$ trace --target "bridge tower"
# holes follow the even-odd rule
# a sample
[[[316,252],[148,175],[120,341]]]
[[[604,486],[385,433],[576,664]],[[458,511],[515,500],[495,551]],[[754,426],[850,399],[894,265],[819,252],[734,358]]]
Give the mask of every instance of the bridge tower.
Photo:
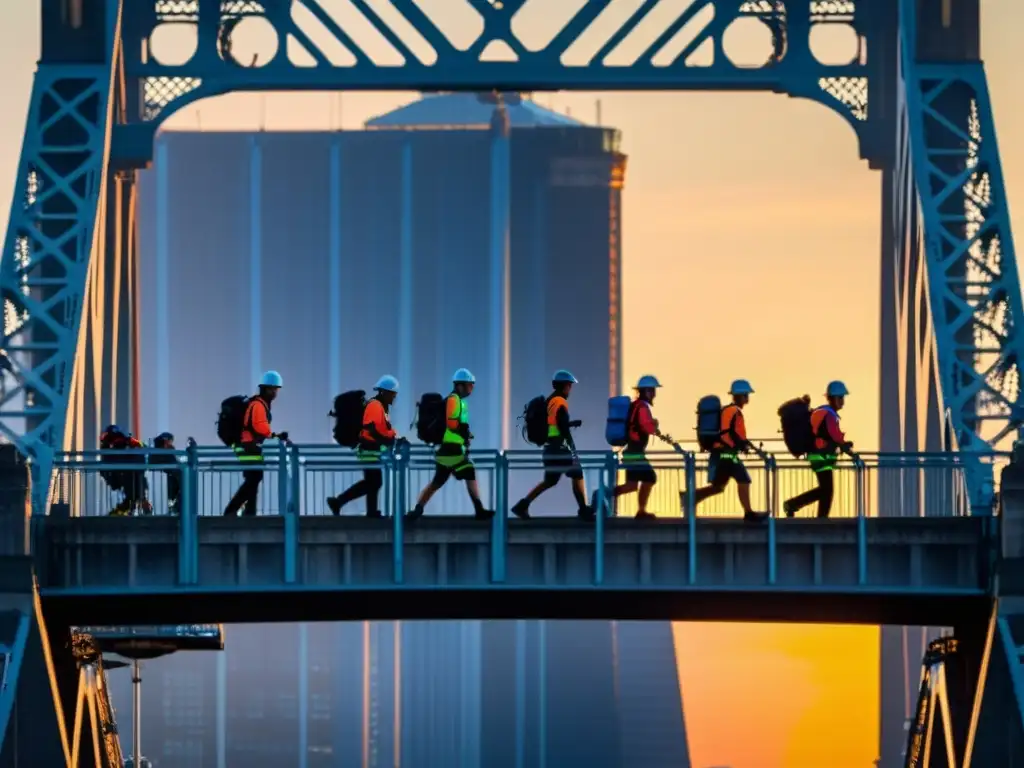
[[[908,449],[943,444],[962,452],[974,509],[992,512],[994,480],[987,454],[1021,427],[1019,379],[1024,314],[992,111],[977,42],[978,0],[748,0],[696,0],[684,8],[649,2],[617,19],[610,0],[563,3],[555,15],[548,0],[466,0],[467,21],[434,17],[413,0],[393,0],[386,14],[362,0],[353,0],[354,15],[335,20],[318,2],[275,0],[42,0],[42,54],[34,83],[0,272],[5,333],[0,338],[0,433],[31,460],[35,514],[46,514],[53,495],[50,470],[55,452],[91,445],[105,421],[136,425],[139,414],[135,224],[136,172],[151,160],[153,137],[162,120],[198,99],[238,90],[735,90],[768,91],[814,100],[835,111],[857,134],[861,157],[883,173],[883,370],[897,371],[898,381],[882,381],[884,446]],[[761,66],[739,67],[727,57],[723,40],[732,24],[758,22],[771,33],[772,51]],[[857,55],[845,64],[824,64],[813,55],[809,35],[819,25],[847,25],[859,40]],[[166,24],[186,26],[195,33],[195,51],[184,62],[164,63],[151,56],[150,37]],[[272,56],[242,60],[232,47],[237,29],[257,18],[273,30],[277,45]]]

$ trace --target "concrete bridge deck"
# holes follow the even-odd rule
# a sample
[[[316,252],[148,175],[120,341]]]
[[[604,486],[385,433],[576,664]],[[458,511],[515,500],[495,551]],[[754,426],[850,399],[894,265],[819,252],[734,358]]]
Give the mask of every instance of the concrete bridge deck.
[[[284,516],[229,519],[198,518],[193,553],[182,546],[181,521],[173,518],[36,518],[36,571],[47,613],[69,623],[165,623],[394,619],[577,618],[886,623],[948,625],[989,605],[997,519],[986,517],[802,519],[747,523],[736,519],[659,520],[605,519],[599,524],[563,519],[482,523],[463,517],[428,517],[396,527],[394,520]]]

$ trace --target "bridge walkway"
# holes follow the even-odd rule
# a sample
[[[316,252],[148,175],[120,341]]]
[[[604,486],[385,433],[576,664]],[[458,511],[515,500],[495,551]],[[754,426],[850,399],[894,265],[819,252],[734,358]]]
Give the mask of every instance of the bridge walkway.
[[[659,473],[658,500],[669,515],[654,521],[633,520],[626,505],[588,522],[567,515],[508,520],[510,487],[536,483],[542,466],[538,452],[474,453],[484,495],[499,512],[490,522],[473,520],[462,485],[451,483],[415,523],[400,514],[433,466],[429,455],[414,453],[382,462],[384,519],[367,519],[359,508],[339,517],[324,514],[321,500],[353,481],[365,466],[337,447],[283,445],[270,450],[260,512],[252,518],[225,518],[219,513],[237,484],[238,463],[223,450],[196,447],[173,456],[185,490],[173,515],[161,494],[167,465],[114,464],[97,454],[69,455],[58,464],[58,497],[49,515],[33,516],[37,571],[47,611],[59,611],[70,623],[187,622],[393,618],[622,618],[696,620],[851,621],[870,623],[933,623],[945,611],[974,611],[990,595],[997,519],[971,509],[963,485],[963,468],[957,454],[871,455],[839,465],[833,518],[779,518],[780,500],[810,487],[815,480],[805,464],[769,455],[755,471],[755,492],[772,515],[760,523],[743,522],[726,493],[698,512],[680,508],[679,490],[699,485],[707,465],[688,451],[650,456]],[[117,518],[104,514],[116,504],[100,473],[113,470],[148,473],[155,514]],[[582,454],[579,461],[597,489],[609,487],[619,471],[614,453]],[[568,505],[568,489],[554,489],[547,495]]]

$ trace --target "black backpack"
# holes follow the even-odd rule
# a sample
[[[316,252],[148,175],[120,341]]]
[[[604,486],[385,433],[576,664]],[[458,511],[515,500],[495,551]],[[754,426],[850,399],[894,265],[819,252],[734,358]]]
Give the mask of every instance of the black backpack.
[[[129,450],[130,444],[130,436],[124,435],[112,435],[100,440],[99,446],[102,451],[118,451],[120,454],[104,454],[101,458],[101,463],[116,464],[126,464],[145,463],[146,455],[137,450]],[[103,479],[114,492],[123,488],[126,477],[126,470],[103,470],[99,473]]]
[[[430,445],[438,445],[442,443],[446,428],[446,398],[438,393],[424,393],[417,404],[416,434],[419,440],[423,443]]]
[[[246,396],[236,395],[222,401],[216,425],[218,439],[228,447],[232,447],[240,442],[244,425],[243,421],[249,400]]]
[[[721,418],[722,406],[720,398],[715,395],[708,395],[698,400],[697,411],[697,424],[696,429],[699,447],[703,451],[710,451],[721,446],[720,440],[722,435],[721,424]]]
[[[342,393],[334,398],[333,407],[329,415],[335,419],[332,434],[335,442],[344,447],[353,448],[357,447],[359,443],[359,435],[362,430],[364,413],[366,405],[365,390],[354,390]]]
[[[548,398],[542,395],[530,400],[524,408],[523,414],[520,418],[524,422],[521,432],[526,441],[537,446],[544,446],[547,442],[548,437],[547,422],[547,412]]]
[[[781,405],[778,410],[781,423],[783,438],[788,449],[794,457],[799,457],[814,451],[814,436],[811,424],[811,418],[810,397],[806,395],[801,398],[792,399]]]

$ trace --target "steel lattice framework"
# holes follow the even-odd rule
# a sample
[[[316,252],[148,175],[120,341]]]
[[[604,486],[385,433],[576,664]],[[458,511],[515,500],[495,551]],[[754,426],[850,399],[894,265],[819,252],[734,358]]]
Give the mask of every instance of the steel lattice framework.
[[[89,444],[103,420],[134,421],[138,410],[134,211],[136,171],[150,160],[153,135],[162,120],[197,99],[239,90],[557,90],[761,90],[815,100],[842,115],[858,134],[861,157],[894,172],[890,211],[893,282],[900,364],[899,394],[904,423],[917,423],[900,436],[900,448],[915,448],[938,415],[946,414],[945,439],[971,455],[982,454],[1018,429],[1021,298],[991,109],[982,65],[979,61],[922,62],[913,2],[903,1],[898,14],[881,0],[757,1],[675,0],[624,3],[619,0],[569,0],[554,7],[542,0],[351,0],[346,14],[329,14],[319,0],[156,0],[148,2],[93,4],[84,18],[79,3],[54,28],[35,80],[0,277],[4,314],[0,431],[34,461],[37,479],[46,479],[53,451]],[[846,25],[856,34],[857,52],[845,65],[822,64],[812,52],[811,34],[822,25]],[[768,52],[760,66],[737,66],[724,42],[734,25],[753,23],[771,37]],[[167,27],[193,29],[196,49],[174,65],[157,61],[151,41]],[[243,61],[234,47],[237,32],[257,18],[278,42],[267,56]],[[991,505],[991,473],[980,460],[971,463],[970,488],[977,506]],[[888,81],[899,83],[896,116],[878,106]],[[931,390],[924,412],[913,397]],[[900,56],[891,55],[898,24]]]

